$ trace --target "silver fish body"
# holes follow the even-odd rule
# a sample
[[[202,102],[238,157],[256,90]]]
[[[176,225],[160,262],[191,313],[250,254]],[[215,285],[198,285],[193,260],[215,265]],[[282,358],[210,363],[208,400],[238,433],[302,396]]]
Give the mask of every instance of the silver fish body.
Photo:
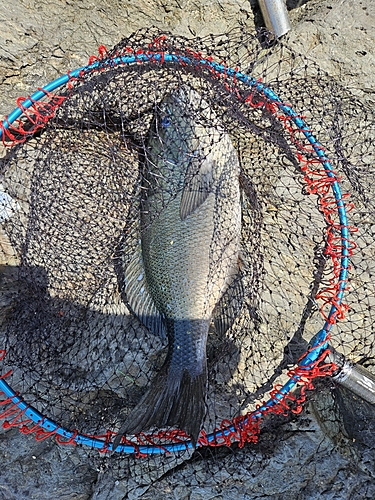
[[[225,294],[239,274],[239,255],[241,224],[241,212],[238,157],[229,136],[223,129],[206,101],[195,91],[184,85],[166,96],[159,106],[150,130],[145,150],[144,198],[141,205],[141,244],[140,253],[129,266],[126,292],[130,306],[138,316],[151,330],[162,335],[166,332],[169,348],[166,361],[149,389],[136,407],[130,414],[115,440],[116,447],[123,433],[135,434],[153,427],[161,428],[171,426],[183,429],[196,443],[204,417],[207,380],[206,347],[208,331],[215,310],[225,309]]]

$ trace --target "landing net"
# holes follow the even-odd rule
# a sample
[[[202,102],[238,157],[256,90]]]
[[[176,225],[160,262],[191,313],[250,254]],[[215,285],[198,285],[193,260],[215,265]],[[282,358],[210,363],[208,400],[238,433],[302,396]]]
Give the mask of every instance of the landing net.
[[[226,35],[190,40],[154,30],[141,30],[108,51],[103,46],[86,66],[70,72],[27,98],[18,98],[16,109],[3,121],[1,138],[7,149],[1,176],[5,290],[1,329],[2,373],[0,382],[2,426],[14,426],[40,440],[53,435],[59,443],[83,444],[109,453],[119,428],[160,371],[169,341],[144,326],[127,302],[123,273],[143,236],[139,227],[140,209],[145,183],[144,165],[152,126],[163,99],[177,88],[190,88],[202,98],[199,106],[185,119],[204,128],[216,122],[220,134],[229,134],[240,164],[241,214],[240,275],[243,293],[239,302],[228,304],[228,327],[224,335],[218,333],[213,316],[207,342],[208,384],[205,415],[197,448],[255,442],[271,415],[299,414],[308,395],[314,392],[314,378],[331,376],[336,367],[325,360],[329,344],[353,361],[373,363],[374,248],[373,201],[369,194],[373,181],[373,155],[374,121],[371,113],[361,101],[312,63],[280,43],[274,46],[265,33],[251,34],[238,30]],[[153,429],[125,436],[116,451],[140,455],[192,452],[193,444],[183,429]],[[215,137],[205,136],[206,155],[215,150]],[[222,226],[214,228],[218,239]]]

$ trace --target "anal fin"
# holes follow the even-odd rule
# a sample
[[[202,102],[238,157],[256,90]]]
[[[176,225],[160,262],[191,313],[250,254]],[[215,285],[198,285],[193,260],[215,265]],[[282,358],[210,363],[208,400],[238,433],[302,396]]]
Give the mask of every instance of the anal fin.
[[[127,302],[130,308],[142,323],[147,327],[149,331],[158,336],[164,341],[166,338],[166,332],[162,317],[153,300],[148,288],[141,250],[140,243],[125,272],[125,294]]]
[[[244,299],[244,288],[241,270],[239,270],[217,304],[214,310],[213,317],[215,329],[220,336],[224,336],[227,331],[231,328],[241,309]]]

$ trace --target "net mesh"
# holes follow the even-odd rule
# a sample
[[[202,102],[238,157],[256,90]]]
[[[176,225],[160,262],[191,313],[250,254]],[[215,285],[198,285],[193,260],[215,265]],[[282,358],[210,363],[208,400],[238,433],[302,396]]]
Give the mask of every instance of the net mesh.
[[[238,29],[226,35],[190,40],[152,30],[141,30],[107,52],[103,47],[87,68],[70,76],[65,87],[49,93],[26,110],[22,98],[17,103],[25,114],[3,129],[3,143],[9,147],[2,167],[2,221],[4,245],[13,248],[4,252],[4,304],[2,318],[3,378],[28,406],[72,433],[57,440],[73,443],[78,433],[103,439],[104,451],[163,368],[172,336],[157,335],[153,318],[142,321],[130,300],[126,272],[154,219],[145,224],[141,209],[150,197],[159,195],[155,220],[160,220],[182,191],[175,165],[196,164],[196,173],[211,157],[217,171],[231,146],[236,158],[222,170],[238,165],[241,223],[236,276],[232,282],[232,268],[222,259],[224,240],[235,226],[235,209],[226,203],[228,183],[215,183],[216,190],[210,238],[199,237],[195,244],[197,264],[207,247],[211,259],[205,285],[205,301],[225,273],[226,284],[217,293],[226,297],[225,315],[211,304],[204,312],[210,321],[206,347],[208,382],[200,443],[205,463],[210,463],[211,449],[204,451],[208,435],[216,429],[230,429],[211,440],[211,444],[256,441],[263,419],[246,417],[273,394],[281,402],[256,414],[279,413],[286,416],[300,411],[307,389],[313,394],[312,378],[331,374],[333,367],[324,362],[324,352],[310,370],[290,372],[328,319],[331,345],[350,359],[371,367],[374,361],[373,307],[374,303],[374,233],[372,196],[374,123],[372,113],[351,93],[315,65],[283,44],[274,45],[264,33],[250,34]],[[349,219],[351,266],[348,283],[341,284],[343,236],[330,176],[323,170],[323,162],[300,127],[263,89],[269,89],[310,128],[339,180]],[[156,124],[166,98],[181,88],[195,96],[194,105],[182,100],[179,119],[185,124],[171,143],[162,138]],[[145,455],[144,444],[164,452],[167,444],[188,441],[185,429],[146,429],[139,436],[126,435],[123,441],[136,456]],[[5,423],[36,434],[40,440],[49,433],[4,395],[1,415]],[[147,469],[133,463],[132,474],[152,481],[192,454],[182,446],[181,454],[147,459]],[[211,467],[230,472],[230,464],[240,460],[245,471],[257,466],[253,454],[246,461],[236,445],[215,454],[221,460],[200,473],[213,478]],[[303,379],[299,391],[280,394],[279,387],[297,375]],[[251,86],[236,75],[247,75],[255,81]],[[194,461],[181,474],[190,474],[198,462]],[[151,151],[154,140],[161,149],[155,157]],[[340,303],[339,286],[345,287],[344,304]],[[104,466],[124,457],[102,459]],[[230,145],[221,150],[223,138],[229,138]],[[338,306],[333,318],[329,316],[332,305]],[[123,57],[133,58],[134,63],[124,63]],[[177,279],[181,263],[176,261]]]

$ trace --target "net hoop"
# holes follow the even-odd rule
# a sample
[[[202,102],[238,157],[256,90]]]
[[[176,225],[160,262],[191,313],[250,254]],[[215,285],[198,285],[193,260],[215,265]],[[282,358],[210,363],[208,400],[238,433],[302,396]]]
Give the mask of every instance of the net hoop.
[[[97,59],[93,63],[71,71],[49,83],[26,99],[5,118],[0,126],[0,138],[5,144],[5,136],[11,125],[36,103],[57,89],[89,74],[118,67],[143,64],[160,65],[171,63],[207,69],[215,73],[243,83],[253,90],[263,94],[267,100],[290,119],[311,145],[318,161],[323,166],[332,193],[339,220],[339,225],[340,238],[339,271],[336,288],[336,294],[322,328],[312,339],[308,349],[300,359],[296,369],[288,373],[289,379],[282,387],[272,393],[270,399],[244,417],[239,426],[256,426],[264,414],[282,404],[282,400],[295,388],[297,384],[323,360],[322,355],[327,349],[331,329],[340,315],[340,310],[347,285],[351,247],[346,207],[339,183],[339,179],[335,173],[323,147],[300,115],[287,104],[283,103],[276,93],[268,86],[255,78],[235,69],[230,68],[223,63],[217,63],[211,57],[205,58],[194,52],[191,57],[165,52],[139,52],[134,54],[108,58]],[[74,444],[85,445],[103,452],[112,451],[111,436],[115,433],[108,431],[106,435],[99,438],[64,429],[29,405],[10,386],[5,380],[6,375],[0,376],[0,391],[8,398],[0,404],[12,404],[11,408],[0,414],[0,419],[19,411],[42,432],[43,437],[55,434],[58,442],[62,444]],[[143,444],[120,444],[115,451],[142,456],[151,454],[172,453],[194,448],[190,440],[164,445],[149,445],[146,438]],[[211,445],[228,444],[228,437],[239,431],[235,424],[224,427],[198,440],[197,447]],[[35,432],[29,429],[26,433]]]

